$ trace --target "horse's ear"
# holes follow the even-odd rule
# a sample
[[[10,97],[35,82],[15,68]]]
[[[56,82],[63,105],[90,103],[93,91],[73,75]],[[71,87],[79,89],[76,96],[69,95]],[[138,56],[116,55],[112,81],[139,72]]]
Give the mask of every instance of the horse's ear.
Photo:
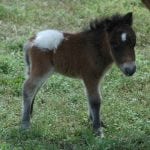
[[[131,26],[133,22],[133,17],[132,12],[130,12],[126,14],[123,18],[123,19],[126,25],[127,24]]]

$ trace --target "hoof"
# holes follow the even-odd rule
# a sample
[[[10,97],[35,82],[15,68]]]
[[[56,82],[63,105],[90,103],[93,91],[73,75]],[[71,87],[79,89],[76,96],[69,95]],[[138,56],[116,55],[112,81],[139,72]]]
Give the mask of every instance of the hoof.
[[[30,123],[28,122],[22,122],[21,127],[22,130],[26,130],[30,128]]]
[[[104,136],[103,129],[101,128],[97,128],[99,129],[94,129],[94,134],[95,132],[96,137],[104,138]]]

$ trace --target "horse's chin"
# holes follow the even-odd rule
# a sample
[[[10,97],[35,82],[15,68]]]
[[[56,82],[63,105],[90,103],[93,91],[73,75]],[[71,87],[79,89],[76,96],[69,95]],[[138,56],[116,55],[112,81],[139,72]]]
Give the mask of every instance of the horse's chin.
[[[130,74],[126,72],[122,71],[124,75],[126,75],[128,77],[133,76],[135,72],[131,74]]]

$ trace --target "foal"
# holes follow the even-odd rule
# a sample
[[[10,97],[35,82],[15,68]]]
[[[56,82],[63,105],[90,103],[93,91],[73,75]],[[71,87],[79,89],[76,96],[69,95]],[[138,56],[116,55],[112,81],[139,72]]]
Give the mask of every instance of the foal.
[[[74,77],[82,79],[85,85],[87,93],[89,104],[89,116],[92,121],[94,130],[97,135],[102,136],[102,123],[101,119],[100,110],[101,100],[99,92],[99,82],[112,63],[115,62],[117,65],[125,75],[129,76],[133,75],[136,69],[135,62],[135,55],[134,48],[136,41],[136,37],[134,32],[132,28],[132,13],[128,13],[125,15],[115,15],[109,18],[94,21],[90,23],[90,27],[86,30],[75,34],[61,32],[57,30],[48,30],[42,31],[38,33],[27,41],[24,47],[25,53],[25,58],[27,65],[28,73],[28,77],[24,84],[23,91],[23,96],[24,104],[22,122],[22,128],[25,129],[29,128],[30,124],[30,117],[32,112],[34,99],[37,92],[46,79],[51,75],[54,71],[62,74],[67,76]]]

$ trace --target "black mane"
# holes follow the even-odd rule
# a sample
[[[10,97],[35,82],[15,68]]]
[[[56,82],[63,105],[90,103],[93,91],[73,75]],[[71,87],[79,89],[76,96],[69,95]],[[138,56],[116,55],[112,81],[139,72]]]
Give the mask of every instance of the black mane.
[[[123,15],[116,14],[111,17],[107,17],[105,18],[95,19],[95,20],[90,22],[88,29],[84,30],[87,31],[91,31],[104,30],[111,31],[114,27],[119,26],[125,24],[132,25],[132,20],[128,20],[128,18],[127,17]],[[128,15],[132,15],[132,13],[128,13]]]

